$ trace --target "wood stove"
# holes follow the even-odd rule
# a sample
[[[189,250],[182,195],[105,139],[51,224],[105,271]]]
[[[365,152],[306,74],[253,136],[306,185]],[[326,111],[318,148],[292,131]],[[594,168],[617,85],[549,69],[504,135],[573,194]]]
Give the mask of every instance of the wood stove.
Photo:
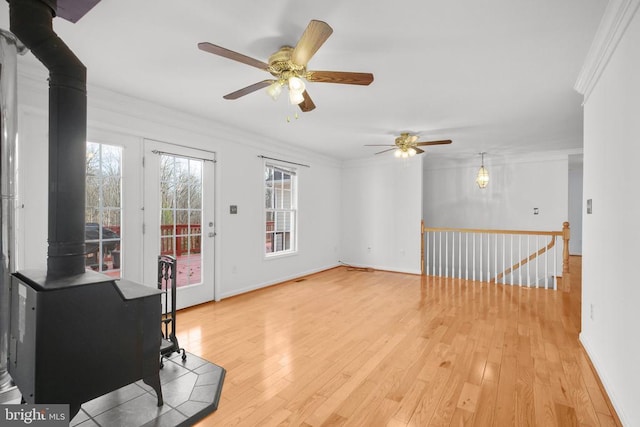
[[[69,404],[72,418],[78,412],[82,403],[141,379],[156,391],[159,406],[163,404],[159,375],[161,292],[156,289],[123,280],[115,281],[100,273],[90,272],[62,279],[48,280],[44,272],[24,271],[13,275],[11,286],[11,310],[9,364],[8,368],[26,403]]]
[[[49,69],[49,143],[48,254],[46,271],[21,271],[13,275],[11,285],[10,339],[8,370],[27,403],[69,403],[72,418],[78,412],[82,403],[141,379],[153,387],[157,394],[159,407],[163,403],[159,374],[161,331],[161,313],[160,290],[123,280],[115,281],[103,274],[85,271],[85,179],[87,106],[86,91],[86,68],[53,30],[52,20],[57,13],[79,20],[98,0],[9,0],[11,32]]]

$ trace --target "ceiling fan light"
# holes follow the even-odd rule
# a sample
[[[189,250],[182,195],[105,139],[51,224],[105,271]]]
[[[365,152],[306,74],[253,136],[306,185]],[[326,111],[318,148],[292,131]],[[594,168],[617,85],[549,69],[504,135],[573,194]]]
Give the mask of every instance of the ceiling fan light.
[[[289,93],[289,99],[291,104],[293,105],[297,105],[303,102],[304,100],[303,91],[290,90]]]
[[[409,155],[408,151],[402,151],[401,157],[404,158],[408,158],[409,156]]]
[[[300,93],[304,92],[306,88],[304,82],[301,78],[293,76],[289,78],[288,83],[290,91],[295,91]]]
[[[267,93],[274,101],[277,100],[280,95],[282,91],[282,85],[277,81],[267,87],[266,90]]]
[[[417,154],[417,150],[416,152],[415,148],[412,147],[408,149],[408,152],[409,156],[413,157],[414,156]]]
[[[403,152],[399,149],[396,149],[394,152],[394,156],[397,158],[401,157],[402,153]]]

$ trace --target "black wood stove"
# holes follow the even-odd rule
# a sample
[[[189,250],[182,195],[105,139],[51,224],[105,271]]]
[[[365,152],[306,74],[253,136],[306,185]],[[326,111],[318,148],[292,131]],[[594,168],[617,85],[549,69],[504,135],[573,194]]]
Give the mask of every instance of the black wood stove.
[[[102,274],[91,272],[56,280],[48,280],[45,274],[35,271],[23,271],[14,275],[11,285],[11,311],[9,371],[26,402],[51,404],[60,403],[69,404],[72,417],[78,412],[82,403],[141,379],[157,392],[159,406],[163,404],[159,375],[160,322],[161,312],[160,292],[153,288],[122,280],[114,281]]]
[[[75,22],[100,0],[9,0],[11,32],[49,69],[49,191],[47,271],[21,271],[13,275],[11,287],[10,337],[8,370],[23,396],[24,401],[30,403],[68,403],[72,418],[78,411],[82,403],[141,379],[154,388],[158,397],[158,406],[163,404],[159,376],[159,361],[161,337],[161,308],[160,293],[157,289],[125,281],[115,281],[102,274],[85,271],[85,179],[87,108],[86,89],[86,68],[53,30],[52,20],[55,15]]]

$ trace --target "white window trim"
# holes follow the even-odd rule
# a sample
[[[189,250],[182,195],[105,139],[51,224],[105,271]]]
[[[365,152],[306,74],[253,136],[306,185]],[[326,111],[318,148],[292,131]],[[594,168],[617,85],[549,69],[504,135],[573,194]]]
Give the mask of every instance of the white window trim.
[[[299,187],[299,169],[288,165],[282,164],[276,161],[268,160],[264,160],[262,168],[262,182],[261,180],[262,192],[261,202],[262,210],[262,232],[263,238],[261,248],[262,253],[265,260],[272,260],[290,256],[294,256],[298,254],[298,235],[299,231],[298,227],[299,221],[298,191]],[[277,168],[287,172],[295,177],[295,187],[292,191],[292,209],[288,210],[293,212],[292,230],[292,236],[291,249],[282,251],[266,253],[266,232],[265,228],[267,220],[267,209],[265,205],[265,179],[264,172],[268,166]]]

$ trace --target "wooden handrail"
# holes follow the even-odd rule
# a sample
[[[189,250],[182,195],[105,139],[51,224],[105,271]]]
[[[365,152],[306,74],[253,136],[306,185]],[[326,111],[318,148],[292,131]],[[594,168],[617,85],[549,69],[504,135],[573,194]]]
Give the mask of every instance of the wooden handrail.
[[[499,234],[529,235],[559,236],[563,236],[563,231],[544,231],[512,230],[490,229],[482,229],[460,228],[436,227],[423,227],[423,233],[427,231],[438,231],[445,232],[449,231],[467,233]]]
[[[523,266],[534,259],[543,254],[555,246],[555,240],[556,236],[553,235],[548,245],[533,253],[531,255],[515,264],[511,267],[507,268],[504,272],[499,273],[494,279],[490,280],[496,283],[506,275],[511,273],[515,270]]]
[[[570,290],[569,250],[570,231],[569,222],[564,222],[563,227],[561,231],[510,230],[494,229],[459,228],[445,227],[425,227],[422,219],[421,224],[421,273],[426,275],[425,264],[425,240],[424,236],[426,232],[454,232],[463,233],[525,235],[534,236],[551,236],[551,240],[548,245],[536,251],[496,276],[492,281],[497,281],[507,275],[543,254],[553,248],[555,244],[556,237],[562,237],[563,241],[563,252],[562,283],[561,281],[562,290],[566,292]]]

